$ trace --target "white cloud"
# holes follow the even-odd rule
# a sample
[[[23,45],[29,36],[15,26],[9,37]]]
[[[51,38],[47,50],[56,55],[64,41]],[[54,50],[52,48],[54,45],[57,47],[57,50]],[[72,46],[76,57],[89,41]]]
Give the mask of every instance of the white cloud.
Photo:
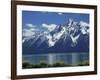
[[[59,12],[58,15],[62,15],[64,13]]]
[[[24,29],[23,32],[23,36],[28,37],[30,37],[34,35],[36,33],[32,30],[36,30],[32,28],[30,29]]]
[[[55,24],[49,24],[49,25],[44,23],[43,25],[42,23],[42,27],[49,29],[47,30],[51,32],[52,31],[56,28],[57,25]]]
[[[30,31],[39,31],[39,29],[34,28],[30,28]]]
[[[27,27],[37,27],[35,25],[31,24],[26,24]]]
[[[34,35],[36,31],[38,31],[40,30],[36,28],[36,25],[35,25],[28,23],[30,24],[25,24],[27,28],[23,29],[23,36],[28,37],[30,37]]]

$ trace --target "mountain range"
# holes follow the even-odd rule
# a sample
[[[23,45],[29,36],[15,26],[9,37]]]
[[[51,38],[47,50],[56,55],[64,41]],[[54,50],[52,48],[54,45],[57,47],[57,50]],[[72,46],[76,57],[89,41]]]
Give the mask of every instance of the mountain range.
[[[38,31],[37,30],[35,31],[34,29],[34,34],[29,37],[27,36],[23,36],[22,39],[23,40],[22,43],[22,48],[23,54],[33,54],[40,53],[38,54],[47,53],[59,53],[74,52],[89,52],[89,24],[83,21],[77,22],[72,19],[69,19],[67,23],[66,21],[64,24],[57,25],[53,30],[49,31],[45,30],[46,31],[40,31],[42,30]]]

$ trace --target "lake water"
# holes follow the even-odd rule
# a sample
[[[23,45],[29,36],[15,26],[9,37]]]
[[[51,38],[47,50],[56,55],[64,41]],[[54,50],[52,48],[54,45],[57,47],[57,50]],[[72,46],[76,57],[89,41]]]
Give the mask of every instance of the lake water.
[[[87,61],[85,60],[89,61],[89,53],[84,52],[80,53],[55,53],[41,54],[35,54],[27,55],[23,55],[23,59],[22,57],[23,61],[28,61],[33,64],[37,64],[41,62],[39,61],[45,61],[50,64],[53,64],[57,62],[64,62],[66,64],[75,64],[73,65],[77,64],[82,61]]]

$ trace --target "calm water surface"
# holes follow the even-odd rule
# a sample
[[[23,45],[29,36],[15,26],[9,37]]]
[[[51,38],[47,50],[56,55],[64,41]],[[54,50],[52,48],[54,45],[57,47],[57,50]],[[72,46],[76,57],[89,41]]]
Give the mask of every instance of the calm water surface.
[[[66,64],[75,64],[73,65],[77,64],[82,61],[87,61],[85,60],[89,61],[89,53],[83,52],[81,53],[55,53],[41,54],[37,54],[27,55],[23,55],[23,59],[22,57],[23,61],[28,61],[32,63],[33,64],[37,64],[41,62],[39,61],[45,61],[50,64],[52,64],[58,62],[64,62]]]

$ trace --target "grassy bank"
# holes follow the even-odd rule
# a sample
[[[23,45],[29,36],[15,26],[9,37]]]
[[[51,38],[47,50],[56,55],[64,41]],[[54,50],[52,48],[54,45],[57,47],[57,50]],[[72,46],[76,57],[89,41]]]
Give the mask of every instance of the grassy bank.
[[[23,61],[22,66],[23,69],[36,68],[42,68],[55,67],[68,67],[81,66],[88,66],[89,65],[89,61],[85,60],[86,61],[82,61],[75,65],[71,64],[65,64],[64,62],[60,61],[53,64],[50,64],[45,61],[40,61],[40,63],[36,64],[31,63],[28,61]]]

